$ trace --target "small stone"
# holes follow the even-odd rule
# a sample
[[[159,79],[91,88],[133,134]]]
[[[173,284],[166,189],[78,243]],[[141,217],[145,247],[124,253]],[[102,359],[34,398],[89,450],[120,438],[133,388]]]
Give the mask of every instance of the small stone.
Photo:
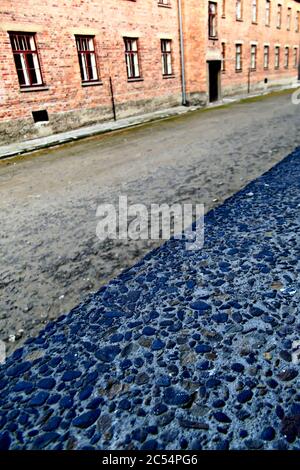
[[[9,368],[6,373],[8,376],[12,376],[15,377],[19,376],[31,368],[31,364],[28,360],[27,362],[23,362],[15,366]]]
[[[43,431],[49,431],[47,432],[55,431],[58,427],[60,423],[62,418],[57,416],[52,416],[54,417],[50,417],[50,418],[47,422],[43,427]]]
[[[264,428],[261,434],[261,439],[262,439],[266,441],[272,441],[275,437],[275,431],[273,427],[269,426],[265,428]]]
[[[157,379],[156,384],[157,385],[160,387],[166,387],[170,386],[171,382],[171,381],[170,377],[166,376],[162,376]]]
[[[288,370],[283,370],[282,372],[278,374],[278,378],[282,381],[290,381],[297,377],[298,376],[298,372],[294,369],[286,369]]]
[[[127,399],[122,399],[119,403],[118,407],[121,409],[125,410],[127,410],[125,411],[130,410],[131,406],[131,402]]]
[[[212,349],[211,346],[210,346],[206,344],[198,344],[195,349],[196,352],[199,353],[206,353],[211,352]]]
[[[257,439],[250,439],[246,441],[245,442],[245,443],[248,449],[258,449],[262,448],[263,444],[262,441],[261,441]]]
[[[0,433],[0,450],[3,451],[9,450],[11,442],[11,439],[8,432],[3,432],[5,433]]]
[[[168,387],[164,392],[163,396],[164,400],[168,405],[179,406],[186,406],[190,404],[193,397],[193,396],[189,394],[183,390],[176,388],[172,387]]]
[[[224,312],[220,313],[217,314],[213,315],[212,314],[212,318],[217,324],[226,323],[228,319],[228,314],[227,314]]]
[[[76,417],[73,421],[74,426],[81,428],[87,428],[93,424],[98,418],[100,414],[100,410],[91,410]]]
[[[135,382],[137,385],[141,385],[145,384],[149,382],[149,375],[143,372],[142,372],[136,375]]]
[[[56,432],[48,432],[37,437],[33,444],[34,448],[37,449],[42,449],[46,447],[50,442],[55,441],[61,436]]]
[[[90,385],[86,387],[80,392],[79,397],[80,401],[87,400],[85,399],[89,398],[93,391],[93,387]]]
[[[141,450],[156,450],[158,447],[158,442],[155,440],[152,439],[147,441],[141,446]]]
[[[180,418],[178,420],[180,426],[184,428],[191,429],[208,430],[209,428],[208,424],[204,422],[194,421],[188,419]]]
[[[192,309],[203,312],[211,309],[211,306],[205,302],[200,300],[194,302],[190,305]]]
[[[212,379],[207,380],[206,385],[208,388],[213,388],[218,387],[221,383],[221,381],[220,380],[215,378],[210,378]]]
[[[224,423],[231,423],[231,420],[225,413],[221,412],[217,412],[213,415],[217,421]]]
[[[298,403],[293,403],[290,410],[292,415],[295,415],[300,416],[300,404]]]
[[[165,404],[161,403],[159,403],[153,407],[152,411],[154,415],[160,415],[164,413],[168,410],[168,408]]]
[[[243,364],[239,363],[233,363],[231,367],[231,368],[234,372],[243,373],[245,368]]]
[[[292,360],[292,355],[286,350],[281,350],[279,356],[280,354],[280,356],[283,360],[287,362],[291,362]]]
[[[95,356],[103,362],[112,362],[119,353],[120,355],[121,350],[119,346],[117,345],[114,345],[110,346],[106,346],[98,350],[95,354]]]
[[[49,393],[47,392],[40,392],[38,393],[32,397],[30,401],[29,400],[29,405],[34,406],[39,406],[43,405],[48,398],[49,397]]]
[[[156,330],[153,327],[147,326],[143,329],[142,334],[146,336],[151,336],[156,334]]]
[[[237,399],[239,402],[240,403],[245,403],[251,400],[253,396],[253,394],[251,390],[245,390],[243,391],[237,395]]]
[[[67,371],[63,374],[62,379],[63,381],[68,382],[73,380],[79,377],[80,377],[81,373],[82,372],[74,370],[71,370]]]
[[[54,379],[52,378],[45,378],[40,380],[37,385],[38,387],[43,389],[50,390],[50,389],[55,388],[54,387],[56,383]]]
[[[162,349],[165,347],[165,343],[159,339],[155,339],[152,344],[151,349],[154,351]]]

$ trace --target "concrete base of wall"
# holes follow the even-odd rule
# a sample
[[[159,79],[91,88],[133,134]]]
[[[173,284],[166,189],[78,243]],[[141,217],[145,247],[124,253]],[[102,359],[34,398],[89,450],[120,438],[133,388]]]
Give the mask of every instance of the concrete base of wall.
[[[32,118],[28,118],[6,121],[0,123],[0,145],[4,145],[48,136],[58,133],[65,132],[82,127],[104,122],[113,119],[113,115],[112,108],[102,106],[90,109],[78,109],[61,113],[49,114],[49,122],[38,123],[34,123]],[[178,106],[181,104],[181,94],[176,95],[169,95],[148,100],[142,100],[120,104],[116,104],[116,109],[117,119],[120,119],[145,113],[149,113],[162,109]]]
[[[254,81],[253,77],[250,77],[250,93],[257,93],[261,92],[264,93],[268,91],[272,91],[274,89],[294,87],[298,82],[296,77],[291,78],[291,77],[287,78],[275,79],[268,79],[267,83],[264,82],[264,80],[258,81]],[[232,97],[243,94],[248,93],[248,83],[244,83],[239,86],[233,85],[235,86],[222,86],[222,97]]]

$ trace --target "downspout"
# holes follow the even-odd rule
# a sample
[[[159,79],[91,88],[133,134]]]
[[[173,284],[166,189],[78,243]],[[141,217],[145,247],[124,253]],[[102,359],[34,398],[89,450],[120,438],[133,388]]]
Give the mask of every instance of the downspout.
[[[184,48],[183,26],[182,15],[182,1],[178,0],[178,12],[179,24],[180,46],[180,52],[181,68],[181,72],[182,94],[182,105],[187,106],[186,88],[185,69]]]

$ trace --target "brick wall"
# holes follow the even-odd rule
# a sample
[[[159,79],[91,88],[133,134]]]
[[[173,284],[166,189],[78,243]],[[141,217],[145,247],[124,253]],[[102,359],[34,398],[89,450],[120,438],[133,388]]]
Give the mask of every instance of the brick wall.
[[[111,96],[108,77],[112,78],[118,118],[181,104],[181,75],[177,0],[170,0],[170,7],[158,6],[158,0],[63,0],[56,2],[50,0],[25,0],[19,3],[12,0],[1,0],[0,12],[0,144],[66,130],[112,118]],[[251,23],[251,10],[252,0],[243,0],[243,21],[236,21],[236,0],[226,0],[225,15],[221,16],[223,0],[217,0],[217,39],[208,39],[208,0],[182,0],[186,83],[188,103],[205,104],[208,98],[209,82],[208,61],[221,59],[221,42],[226,44],[225,73],[220,74],[220,97],[247,91],[251,43],[257,44],[257,68],[250,73],[251,91],[279,85],[287,86],[296,80],[298,72],[293,63],[293,48],[299,45],[299,33],[295,32],[295,13],[300,10],[300,2],[296,0],[280,0],[282,7],[282,29],[276,29],[276,11],[278,0],[271,0],[271,16],[270,27],[265,26],[265,0],[258,0],[258,15],[257,24]],[[8,31],[35,32],[45,86],[39,91],[21,91],[18,81]],[[92,86],[82,86],[75,39],[76,34],[94,35],[101,84]],[[123,36],[138,36],[143,80],[132,82],[127,81]],[[172,39],[172,54],[174,77],[166,79],[162,75],[160,45],[160,38]],[[50,122],[46,125],[33,124],[32,111],[48,110]],[[243,45],[243,68],[240,73],[235,71],[235,48],[237,40]],[[281,45],[281,61],[279,70],[274,69],[274,48],[277,43]],[[263,52],[265,43],[270,47],[270,61],[268,71],[263,68]],[[285,45],[290,45],[290,63],[287,69],[283,66]],[[292,14],[291,29],[287,31],[286,17],[289,6]]]
[[[2,0],[0,10],[0,58],[1,70],[0,93],[0,129],[2,136],[2,142],[11,140],[16,136],[23,138],[34,137],[42,133],[51,133],[95,122],[112,117],[109,77],[112,77],[118,117],[179,104],[181,99],[181,89],[177,9],[177,0],[171,0],[171,7],[160,7],[157,0],[65,0],[57,2],[50,0],[28,0],[21,2],[10,0]],[[13,30],[35,32],[43,77],[47,88],[40,91],[22,91],[19,86],[8,33]],[[102,85],[82,87],[74,34],[94,34],[99,69]],[[140,56],[143,80],[128,83],[124,55],[124,43],[123,38],[126,34],[139,37]],[[162,77],[160,38],[172,38],[172,52],[174,77],[166,79]],[[50,124],[45,127],[33,125],[32,110],[48,109]]]
[[[271,15],[269,27],[265,25],[265,18],[266,0],[257,0],[257,24],[252,24],[252,0],[242,0],[242,21],[236,21],[236,0],[225,0],[225,12],[223,16],[223,0],[215,0],[217,7],[217,38],[213,40],[208,38],[208,0],[200,0],[197,4],[197,10],[201,13],[203,20],[201,24],[191,26],[192,20],[189,25],[191,40],[190,48],[194,43],[193,37],[197,37],[198,44],[196,48],[200,52],[194,51],[192,62],[189,57],[187,66],[197,71],[198,79],[188,81],[188,90],[208,90],[209,79],[207,61],[221,59],[221,43],[225,42],[225,72],[221,73],[220,80],[221,96],[231,95],[248,90],[248,84],[250,61],[250,52],[251,44],[257,44],[257,61],[256,70],[250,70],[250,91],[262,90],[273,87],[283,85],[287,86],[297,80],[298,71],[293,62],[293,48],[298,47],[298,61],[299,59],[299,50],[300,36],[295,27],[297,11],[300,15],[300,2],[295,0],[271,0]],[[237,41],[242,44],[242,60],[243,64],[241,73],[235,71],[235,54]],[[274,53],[275,45],[280,45],[281,56],[279,70],[274,68]],[[282,24],[279,30],[276,26],[277,3],[282,4]],[[268,69],[264,69],[264,45],[269,45],[270,56]],[[288,68],[284,68],[284,48],[288,45],[290,49],[290,59]],[[289,32],[287,28],[287,8],[291,8],[291,26]],[[203,33],[204,53],[202,42],[199,37]],[[199,64],[201,60],[201,72],[199,72]]]

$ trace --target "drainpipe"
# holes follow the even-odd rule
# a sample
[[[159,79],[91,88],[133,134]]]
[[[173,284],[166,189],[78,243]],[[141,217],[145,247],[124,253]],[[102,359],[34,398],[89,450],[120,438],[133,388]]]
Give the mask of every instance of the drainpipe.
[[[185,69],[184,48],[183,26],[182,15],[182,1],[178,0],[178,10],[179,24],[180,46],[181,71],[182,93],[182,105],[187,106],[186,90]]]

